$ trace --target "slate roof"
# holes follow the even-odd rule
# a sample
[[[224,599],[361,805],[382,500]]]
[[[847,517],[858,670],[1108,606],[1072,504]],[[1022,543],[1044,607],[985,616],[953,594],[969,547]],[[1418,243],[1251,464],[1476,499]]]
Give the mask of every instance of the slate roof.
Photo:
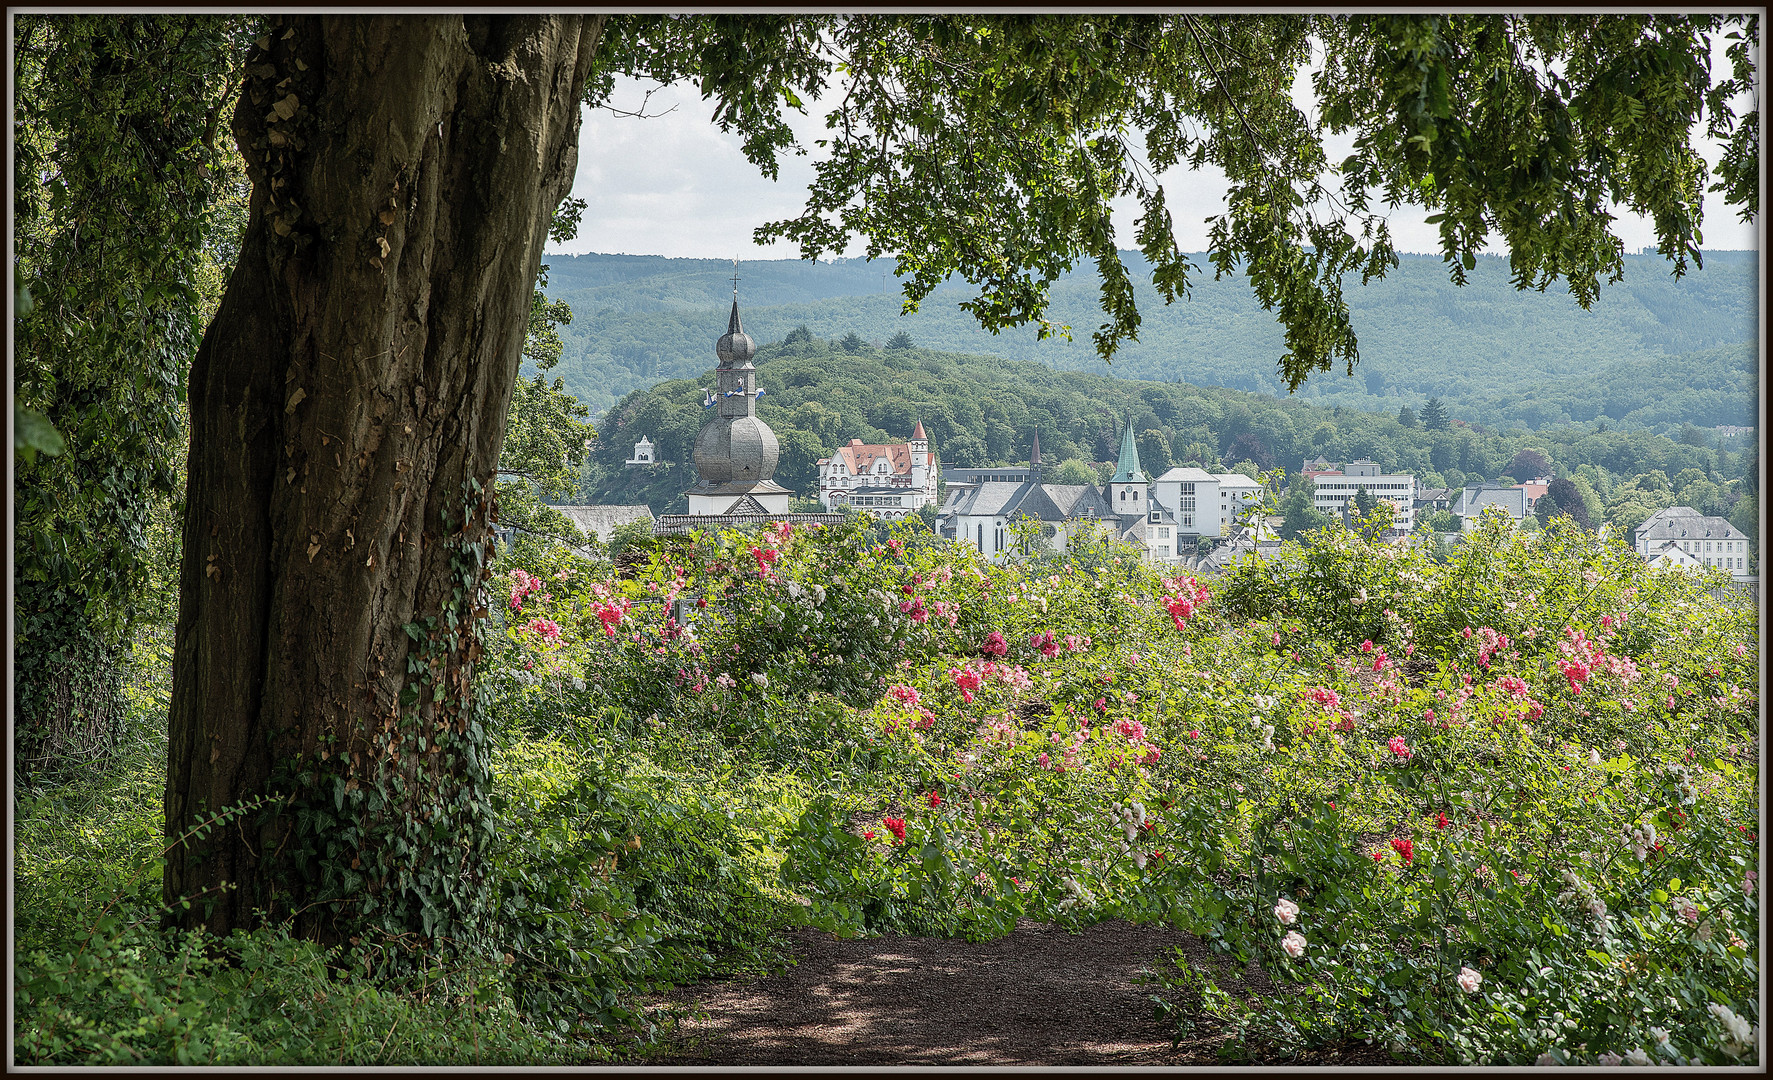
[[[1476,516],[1486,507],[1492,505],[1500,506],[1518,519],[1524,519],[1529,512],[1527,508],[1527,492],[1521,488],[1486,484],[1479,486],[1469,486],[1463,489],[1454,512],[1463,517]]]
[[[1648,541],[1653,545],[1658,541],[1722,539],[1745,540],[1747,536],[1722,517],[1702,515],[1692,508],[1676,507],[1652,516],[1639,529],[1637,535],[1640,543]]]
[[[1029,481],[1020,483],[990,482],[950,489],[948,499],[941,512],[943,517],[962,516],[981,516],[1000,517],[1027,516],[1046,521],[1059,521],[1074,517],[1087,517],[1092,508],[1099,519],[1115,517],[1110,506],[1093,485],[1036,484]]]
[[[571,519],[581,532],[605,542],[609,540],[617,526],[638,520],[653,521],[654,517],[649,507],[644,504],[632,505],[552,505],[551,508],[559,511]]]

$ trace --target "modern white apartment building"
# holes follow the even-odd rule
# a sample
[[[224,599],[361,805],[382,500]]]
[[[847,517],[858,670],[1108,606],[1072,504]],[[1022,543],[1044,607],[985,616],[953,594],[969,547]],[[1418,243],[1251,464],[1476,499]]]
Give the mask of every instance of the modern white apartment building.
[[[1259,509],[1262,502],[1262,486],[1258,481],[1236,473],[1216,475],[1219,500],[1220,535],[1230,535],[1241,516],[1250,511]]]
[[[1348,463],[1340,472],[1321,473],[1315,477],[1314,507],[1319,511],[1341,520],[1345,504],[1351,507],[1361,487],[1369,490],[1375,499],[1390,502],[1395,510],[1394,524],[1388,535],[1405,535],[1414,528],[1416,482],[1413,474],[1385,474],[1377,462],[1362,460]]]
[[[1222,534],[1219,509],[1219,483],[1217,477],[1199,468],[1178,466],[1166,471],[1151,484],[1150,494],[1152,503],[1173,515],[1177,536],[1216,537]]]
[[[1173,523],[1178,537],[1219,537],[1231,535],[1241,515],[1261,505],[1262,487],[1257,481],[1236,473],[1212,474],[1196,467],[1174,467],[1151,483],[1150,498],[1154,508],[1171,516],[1163,523]]]

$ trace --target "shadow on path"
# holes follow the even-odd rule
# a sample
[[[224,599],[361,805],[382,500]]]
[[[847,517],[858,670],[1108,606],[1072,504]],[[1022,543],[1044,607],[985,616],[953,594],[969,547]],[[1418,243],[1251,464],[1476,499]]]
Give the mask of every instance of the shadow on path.
[[[800,930],[789,935],[799,963],[782,975],[742,982],[696,984],[676,991],[669,1001],[707,1014],[704,1019],[684,1022],[681,1050],[650,1064],[803,1064],[1151,1065],[1181,1063],[1191,1056],[1172,1049],[1171,1029],[1155,1018],[1150,994],[1157,988],[1134,982],[1141,971],[1162,970],[1174,947],[1195,945],[1194,938],[1171,929],[1110,921],[1077,933],[1026,921],[1004,939],[976,944],[946,939],[892,937],[845,941],[817,931]]]

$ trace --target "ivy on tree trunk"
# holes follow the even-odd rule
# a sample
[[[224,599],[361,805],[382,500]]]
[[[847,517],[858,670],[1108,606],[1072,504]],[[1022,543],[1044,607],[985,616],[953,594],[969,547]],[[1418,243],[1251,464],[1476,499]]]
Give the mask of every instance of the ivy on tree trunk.
[[[247,57],[245,86],[232,124],[254,185],[241,257],[190,374],[191,443],[165,809],[170,841],[163,891],[176,919],[220,933],[291,915],[301,936],[327,942],[370,932],[420,947],[473,936],[490,895],[481,862],[489,836],[486,743],[472,689],[490,548],[493,480],[549,221],[575,176],[580,110],[602,17],[401,15],[275,17]],[[260,812],[190,838],[185,833],[224,807],[262,796]]]

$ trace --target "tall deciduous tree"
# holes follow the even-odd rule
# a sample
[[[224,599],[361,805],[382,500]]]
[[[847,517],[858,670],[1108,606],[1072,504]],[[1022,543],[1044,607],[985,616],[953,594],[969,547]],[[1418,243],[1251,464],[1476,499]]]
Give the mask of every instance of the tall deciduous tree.
[[[552,218],[575,173],[580,113],[602,17],[401,15],[275,17],[247,55],[245,90],[232,124],[254,184],[239,264],[191,371],[191,440],[166,802],[170,837],[249,795],[267,800],[257,817],[174,846],[164,874],[167,900],[202,894],[187,916],[219,932],[254,923],[259,910],[293,915],[305,936],[332,940],[367,921],[397,935],[466,936],[485,901],[487,747],[472,698],[494,473],[532,306],[533,286]]]
[[[1573,518],[1580,527],[1592,531],[1593,525],[1580,491],[1574,481],[1568,478],[1555,478],[1548,486],[1547,492],[1535,504],[1535,513],[1542,525],[1546,525],[1557,516],[1567,515]]]

